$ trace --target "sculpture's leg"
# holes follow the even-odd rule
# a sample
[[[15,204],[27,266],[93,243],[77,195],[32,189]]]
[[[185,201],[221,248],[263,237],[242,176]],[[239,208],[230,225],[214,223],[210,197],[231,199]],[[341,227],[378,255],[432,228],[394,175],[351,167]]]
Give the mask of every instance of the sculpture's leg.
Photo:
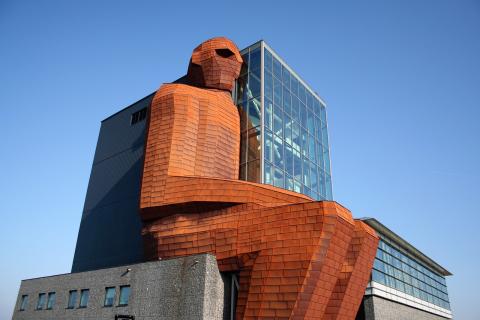
[[[350,243],[346,258],[328,305],[325,319],[354,319],[363,297],[370,275],[378,244],[378,237],[372,229],[361,221],[355,220],[355,230],[354,235]]]
[[[314,202],[306,204],[291,205],[252,212],[247,219],[239,220],[239,238],[250,239],[251,248],[260,248],[260,253],[253,265],[244,319],[321,319],[345,257],[354,227],[354,221],[347,210],[332,202]],[[242,243],[238,243],[241,252]]]

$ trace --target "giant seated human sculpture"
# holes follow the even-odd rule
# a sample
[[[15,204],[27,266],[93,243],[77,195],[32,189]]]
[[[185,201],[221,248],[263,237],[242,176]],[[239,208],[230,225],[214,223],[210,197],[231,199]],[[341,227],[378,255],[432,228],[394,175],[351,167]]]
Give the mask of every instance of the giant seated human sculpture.
[[[185,82],[181,84],[165,84],[160,87],[151,103],[141,191],[140,212],[144,226],[143,231],[146,259],[170,258],[201,253],[210,253],[216,256],[220,271],[239,271],[240,285],[236,313],[236,319],[354,319],[364,294],[376,251],[378,238],[373,230],[362,222],[354,220],[350,212],[334,201],[315,201],[304,195],[271,186],[238,180],[239,172],[240,122],[238,111],[231,98],[231,91],[242,66],[242,58],[235,44],[226,38],[214,38],[203,43],[194,49]]]

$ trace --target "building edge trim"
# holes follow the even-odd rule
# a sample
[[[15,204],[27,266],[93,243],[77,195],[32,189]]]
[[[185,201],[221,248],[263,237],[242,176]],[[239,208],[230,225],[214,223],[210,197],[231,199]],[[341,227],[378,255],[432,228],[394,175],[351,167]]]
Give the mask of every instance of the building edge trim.
[[[422,300],[392,288],[387,287],[379,283],[372,281],[370,281],[365,292],[365,296],[376,296],[384,298],[384,299],[403,304],[424,311],[449,319],[453,319],[452,313],[450,310],[442,308],[431,303]]]

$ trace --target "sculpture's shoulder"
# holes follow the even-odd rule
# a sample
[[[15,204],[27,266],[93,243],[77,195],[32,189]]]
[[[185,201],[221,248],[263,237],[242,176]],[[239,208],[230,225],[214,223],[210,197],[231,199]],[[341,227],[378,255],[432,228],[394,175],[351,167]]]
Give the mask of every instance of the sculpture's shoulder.
[[[173,94],[186,95],[197,96],[201,96],[205,95],[207,90],[200,88],[184,84],[170,83],[166,83],[161,86],[157,92],[156,96],[168,96]]]
[[[213,100],[220,101],[226,103],[233,104],[231,99],[231,95],[223,91],[201,88],[184,84],[166,83],[161,86],[157,92],[155,98],[159,98],[164,97],[175,95],[181,95],[190,96],[194,98],[205,100]]]

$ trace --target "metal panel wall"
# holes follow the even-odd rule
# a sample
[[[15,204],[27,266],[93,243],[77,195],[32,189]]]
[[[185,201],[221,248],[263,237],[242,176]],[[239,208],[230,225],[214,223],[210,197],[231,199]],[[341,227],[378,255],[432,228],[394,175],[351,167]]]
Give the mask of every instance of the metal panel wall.
[[[131,126],[131,115],[137,111],[149,106],[154,95],[152,94],[106,119],[102,123],[96,149],[81,221],[73,263],[71,272],[78,272],[127,264],[143,261],[143,246],[141,236],[141,223],[138,211],[141,177],[143,166],[144,146],[147,120],[141,121]]]

